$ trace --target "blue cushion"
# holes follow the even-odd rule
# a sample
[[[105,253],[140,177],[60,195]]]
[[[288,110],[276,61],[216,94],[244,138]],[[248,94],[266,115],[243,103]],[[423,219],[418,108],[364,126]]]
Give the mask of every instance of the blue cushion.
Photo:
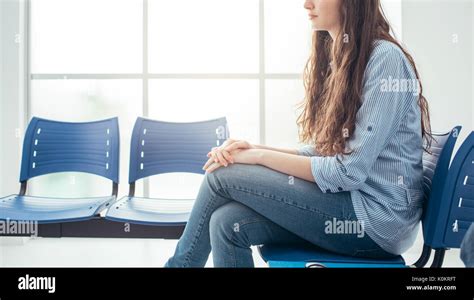
[[[98,214],[115,200],[115,196],[98,197],[88,198],[54,198],[12,195],[0,199],[0,220],[7,220],[30,221],[38,221],[38,223],[45,223],[66,222],[86,220],[91,218]]]
[[[288,245],[270,244],[261,246],[259,249],[263,259],[269,263],[270,267],[305,267],[311,265],[307,263],[313,263],[313,267],[319,265],[327,267],[335,267],[339,266],[346,267],[405,267],[405,262],[401,255],[390,259],[373,259],[347,256],[336,254],[312,245],[308,243],[309,244],[293,245]]]
[[[194,203],[194,199],[158,199],[135,197],[131,197],[127,196],[114,203],[109,209],[106,214],[107,219],[115,221],[147,225],[175,226],[180,225],[185,225],[188,221],[191,210]]]

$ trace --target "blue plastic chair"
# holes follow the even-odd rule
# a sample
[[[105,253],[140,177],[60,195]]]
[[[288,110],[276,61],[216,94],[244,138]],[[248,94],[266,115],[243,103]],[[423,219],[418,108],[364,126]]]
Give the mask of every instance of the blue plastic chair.
[[[149,225],[172,226],[186,225],[194,200],[195,199],[158,199],[135,197],[135,185],[136,181],[153,175],[176,172],[182,172],[204,174],[203,166],[208,159],[207,154],[211,148],[221,145],[228,138],[227,123],[225,118],[221,118],[207,121],[186,123],[177,123],[138,118],[135,124],[132,136],[131,145],[129,180],[130,188],[129,195],[119,200],[106,211],[106,218],[115,221]]]
[[[426,245],[422,255],[415,266],[420,267],[424,266],[430,254],[427,247],[436,246],[430,243],[429,236],[426,235],[428,231],[433,231],[438,224],[437,221],[439,217],[435,214],[440,210],[442,204],[451,203],[450,199],[441,197],[444,190],[450,159],[461,127],[459,125],[449,132],[444,134],[434,134],[435,140],[431,148],[431,153],[423,153],[423,181],[425,196],[425,213],[422,220]],[[295,268],[314,267],[363,267],[402,268],[407,266],[402,256],[389,259],[374,259],[362,258],[340,255],[324,250],[309,243],[301,245],[267,244],[258,247],[260,254],[270,267],[291,267]],[[444,198],[444,202],[440,201]]]
[[[430,198],[423,221],[424,251],[424,255],[420,261],[416,263],[419,266],[425,265],[433,249],[435,251],[432,267],[441,267],[444,259],[445,251],[449,249],[459,248],[464,237],[469,228],[474,221],[474,132],[471,132],[457,152],[446,175],[444,189],[433,189],[434,196]]]
[[[36,221],[40,224],[79,221],[90,219],[97,215],[116,199],[118,187],[119,157],[119,131],[117,118],[85,123],[71,123],[54,121],[33,117],[29,124],[24,139],[20,179],[21,186],[19,194],[5,197],[0,199],[0,220]],[[84,198],[59,198],[37,197],[26,195],[28,180],[34,177],[59,172],[80,172],[98,175],[112,180],[112,196]]]

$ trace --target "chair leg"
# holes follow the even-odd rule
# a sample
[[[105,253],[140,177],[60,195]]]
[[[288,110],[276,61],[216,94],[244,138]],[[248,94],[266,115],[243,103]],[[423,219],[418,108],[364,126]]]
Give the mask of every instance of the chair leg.
[[[257,249],[258,253],[260,256],[264,261],[268,266],[268,261],[266,260],[265,259],[263,255],[262,256],[261,247],[263,246],[259,245],[261,246],[257,246]]]
[[[22,181],[21,184],[20,190],[18,195],[21,196],[25,196],[27,189],[27,181]]]
[[[417,268],[423,268],[427,263],[431,255],[431,247],[425,245],[424,244],[422,253],[419,259],[415,262],[413,266]]]
[[[435,255],[433,261],[431,265],[431,268],[441,268],[443,263],[446,249],[436,249],[435,251]]]

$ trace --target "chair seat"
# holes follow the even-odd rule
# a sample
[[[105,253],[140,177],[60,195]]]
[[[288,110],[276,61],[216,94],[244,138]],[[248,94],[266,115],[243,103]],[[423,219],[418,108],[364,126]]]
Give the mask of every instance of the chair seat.
[[[55,198],[11,195],[0,199],[0,220],[6,220],[29,221],[37,221],[39,224],[44,223],[54,223],[87,220],[93,217],[109,205],[116,199],[114,196],[83,198]]]
[[[123,197],[112,205],[107,212],[105,217],[110,220],[124,222],[148,225],[170,226],[185,225],[187,222],[194,203],[194,199],[176,199],[154,198],[128,197]]]
[[[401,268],[406,267],[405,262],[401,255],[391,259],[372,259],[340,255],[325,250],[310,244],[294,245],[275,245],[268,244],[259,247],[260,254],[270,267],[288,267],[292,268],[319,267],[359,267],[387,267]]]

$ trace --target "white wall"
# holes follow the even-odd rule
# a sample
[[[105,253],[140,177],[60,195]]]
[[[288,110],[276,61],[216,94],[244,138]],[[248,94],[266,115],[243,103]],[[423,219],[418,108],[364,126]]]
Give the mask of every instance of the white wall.
[[[1,105],[0,116],[0,138],[1,143],[0,160],[2,163],[0,166],[0,196],[18,192],[19,188],[18,178],[19,174],[21,151],[20,143],[21,137],[15,134],[18,127],[22,132],[24,125],[23,113],[19,111],[24,99],[20,84],[24,80],[20,62],[20,44],[15,43],[15,37],[20,31],[19,21],[20,3],[17,1],[6,1],[0,0],[0,28],[1,50],[0,55],[2,63],[0,70],[1,85],[0,94]]]
[[[456,125],[462,125],[463,129],[458,144],[463,140],[472,129],[474,125],[473,88],[473,20],[473,4],[471,0],[427,0],[423,1],[403,0],[402,13],[403,42],[414,58],[420,72],[425,94],[430,104],[433,131],[445,131]]]
[[[382,0],[381,2],[385,13],[388,20],[397,39],[401,40],[403,36],[402,28],[402,0]]]

